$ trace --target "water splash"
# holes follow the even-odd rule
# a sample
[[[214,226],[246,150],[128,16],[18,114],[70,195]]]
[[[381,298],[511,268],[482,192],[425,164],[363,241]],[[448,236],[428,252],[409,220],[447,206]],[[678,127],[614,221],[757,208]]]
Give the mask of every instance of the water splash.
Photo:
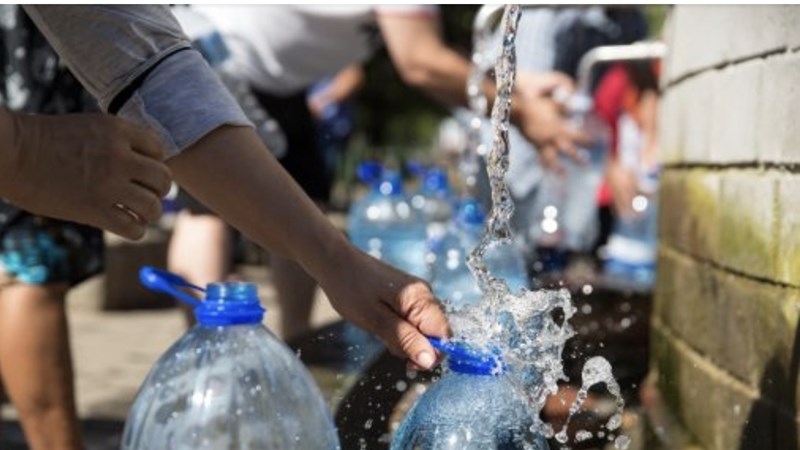
[[[587,399],[589,389],[595,385],[604,384],[609,393],[616,399],[616,412],[609,419],[605,425],[605,428],[610,434],[619,429],[622,424],[622,412],[624,408],[624,400],[622,399],[620,387],[614,378],[611,365],[605,358],[599,357],[594,357],[585,362],[582,372],[582,385],[577,396],[569,410],[569,415],[563,427],[555,436],[556,440],[561,443],[566,443],[568,439],[567,432],[571,419],[576,413],[580,411],[581,406]],[[620,449],[627,448],[628,442],[628,438],[620,435],[615,441],[615,446]],[[608,441],[614,440],[613,436],[609,434]]]

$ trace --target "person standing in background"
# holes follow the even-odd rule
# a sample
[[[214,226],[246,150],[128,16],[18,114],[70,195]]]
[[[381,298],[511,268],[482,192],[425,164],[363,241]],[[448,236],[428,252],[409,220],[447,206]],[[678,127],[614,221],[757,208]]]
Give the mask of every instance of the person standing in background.
[[[65,449],[78,450],[84,448],[76,409],[72,363],[65,298],[70,288],[101,271],[103,267],[103,236],[100,230],[84,225],[34,215],[0,199],[0,374],[16,409],[29,446],[33,450]],[[0,103],[8,109],[22,113],[64,114],[91,111],[93,101],[69,71],[59,63],[58,57],[42,35],[23,11],[15,5],[2,5],[0,9],[0,66]]]

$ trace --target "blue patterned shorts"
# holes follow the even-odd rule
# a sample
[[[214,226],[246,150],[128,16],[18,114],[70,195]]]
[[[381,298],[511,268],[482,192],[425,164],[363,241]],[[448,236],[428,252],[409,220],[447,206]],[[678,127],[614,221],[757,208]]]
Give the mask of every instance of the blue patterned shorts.
[[[63,283],[73,286],[103,270],[103,239],[101,231],[84,225],[36,216],[23,212],[18,212],[12,221],[0,227],[0,274],[4,273],[5,277],[26,284],[37,284]]]

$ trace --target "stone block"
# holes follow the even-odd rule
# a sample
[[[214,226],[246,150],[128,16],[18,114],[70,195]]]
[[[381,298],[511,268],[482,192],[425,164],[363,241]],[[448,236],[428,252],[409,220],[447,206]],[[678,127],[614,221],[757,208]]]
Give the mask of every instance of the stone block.
[[[776,180],[775,175],[754,170],[742,170],[744,171],[727,172],[722,176],[720,201],[718,206],[719,216],[719,229],[718,256],[714,259],[722,265],[750,275],[773,280],[777,272],[776,263],[777,243],[775,237],[776,223],[774,202]]]
[[[791,410],[799,404],[796,396],[796,380],[791,380],[792,366],[800,361],[794,361],[795,352],[800,351],[795,334],[798,323],[798,291],[717,271],[715,278],[716,294],[720,303],[716,317],[719,348],[711,358],[714,363],[744,382],[753,389],[758,389],[762,397]]]
[[[779,178],[777,193],[778,211],[777,280],[795,286],[800,286],[800,175],[792,175]]]
[[[682,148],[683,144],[681,140],[682,112],[683,108],[681,102],[683,97],[678,94],[683,90],[680,84],[672,88],[666,89],[661,98],[659,107],[660,159],[663,164],[678,163],[682,161]]]
[[[800,6],[796,5],[787,5],[779,7],[781,19],[780,26],[784,35],[784,42],[786,42],[790,49],[795,50],[800,49],[800,21]]]
[[[718,82],[719,72],[713,71],[698,75],[675,87],[678,92],[676,100],[679,104],[677,109],[680,115],[678,125],[678,133],[683,162],[701,163],[710,161],[710,139],[712,122],[714,85]]]
[[[743,162],[753,162],[757,160],[757,133],[759,117],[759,105],[761,96],[761,78],[762,60],[755,60],[727,67],[714,75],[710,138],[709,142],[710,152],[710,160],[716,163]]]
[[[671,22],[672,31],[667,42],[669,50],[665,66],[665,76],[671,81],[678,79],[690,73],[714,66],[720,62],[722,56],[718,50],[723,47],[723,33],[714,31],[724,27],[725,16],[719,13],[717,7],[707,6],[676,5],[671,12]]]
[[[685,211],[686,198],[685,193],[685,186],[686,170],[668,169],[662,172],[659,189],[659,224],[658,228],[659,236],[659,240],[662,245],[667,245],[675,247],[682,248],[681,223],[682,211]]]
[[[770,402],[758,399],[758,392],[743,385],[715,366],[701,354],[695,351],[680,339],[673,335],[669,329],[659,321],[654,321],[654,362],[658,365],[659,387],[666,400],[677,414],[682,423],[697,439],[704,448],[712,450],[748,449],[771,450],[775,448],[775,437],[777,409]],[[757,447],[751,446],[742,446],[746,443],[757,443]]]
[[[759,109],[760,113],[758,135],[759,159],[763,161],[777,163],[800,163],[800,129],[797,125],[797,119],[800,115],[800,61],[800,51],[789,54],[772,57],[765,61],[762,70],[762,86],[759,97],[761,103]],[[800,22],[794,26],[800,30]]]
[[[707,259],[716,260],[719,249],[720,184],[721,177],[719,173],[702,169],[693,170],[666,170],[661,180],[659,233],[661,241],[690,254]]]
[[[694,260],[668,248],[662,248],[659,254],[659,275],[656,290],[656,316],[679,337],[704,354],[713,355],[719,352],[717,320],[720,299],[714,297],[709,287],[713,269],[707,264]]]
[[[670,54],[666,68],[666,75],[671,81],[687,75],[725,64],[756,57],[785,49],[796,33],[786,17],[795,12],[784,7],[771,6],[734,5],[717,6],[681,5],[675,7],[671,25],[674,29],[669,38]]]

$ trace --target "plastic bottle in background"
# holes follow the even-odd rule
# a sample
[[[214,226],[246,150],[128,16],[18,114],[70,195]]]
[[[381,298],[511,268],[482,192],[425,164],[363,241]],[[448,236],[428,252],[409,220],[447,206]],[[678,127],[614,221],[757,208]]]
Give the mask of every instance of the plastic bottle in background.
[[[622,282],[646,289],[652,287],[655,281],[656,273],[657,233],[657,196],[643,193],[633,198],[632,205],[635,215],[631,217],[617,217],[612,234],[606,247],[606,259],[604,265],[606,275]],[[656,175],[652,175],[653,183],[656,179]]]
[[[583,160],[583,164],[570,159],[564,161],[568,186],[565,205],[563,209],[564,237],[564,247],[572,252],[586,252],[590,250],[598,237],[599,227],[597,195],[603,179],[608,152],[609,135],[607,127],[593,112],[593,101],[586,95],[576,94],[571,97],[568,103],[571,125],[585,134],[589,141],[587,145],[577,150]]]
[[[287,346],[261,325],[264,311],[259,302],[255,283],[217,283],[208,285],[203,302],[175,288],[182,287],[199,288],[172,274],[144,267],[139,275],[144,285],[152,289],[170,294],[193,305],[198,323],[182,337],[157,361],[138,392],[126,422],[121,445],[122,450],[159,450],[164,449],[187,450],[221,450],[247,448],[266,450],[304,449],[315,450],[339,449],[338,437],[322,395],[308,372],[296,356]]]
[[[563,221],[568,187],[563,176],[552,171],[546,171],[538,188],[535,209],[539,212],[530,229],[531,239],[535,242],[537,262],[534,266],[535,272],[543,274],[558,273],[565,269],[567,261],[567,251],[564,243],[565,227]]]
[[[429,268],[429,278],[433,291],[438,298],[442,299],[449,310],[457,310],[476,303],[481,299],[481,292],[466,262],[467,256],[477,245],[484,231],[486,217],[478,201],[469,197],[461,202],[447,232],[436,242],[431,247],[428,258]],[[523,287],[528,288],[529,284],[523,257],[521,253],[514,244],[496,244],[490,246],[485,255],[488,269],[496,277],[504,280],[512,291],[516,291]]]
[[[412,207],[403,190],[402,179],[398,172],[385,170],[375,163],[369,163],[359,166],[359,177],[372,185],[369,193],[363,198],[352,205],[348,218],[348,229],[350,238],[354,245],[373,256],[415,276],[424,277],[427,271],[425,261],[427,232],[424,217]]]
[[[448,342],[431,339],[433,345],[447,355],[447,369],[443,376],[422,395],[406,417],[393,437],[391,450],[442,450],[447,449],[470,450],[548,450],[547,441],[541,436],[531,431],[534,419],[524,394],[513,381],[502,359],[494,352],[481,352],[463,343]]]
[[[438,167],[433,167],[426,169],[420,169],[420,175],[421,183],[419,191],[411,199],[411,206],[420,212],[426,222],[428,239],[434,241],[439,239],[446,232],[447,226],[453,215],[454,205],[453,193],[450,187],[446,171]]]
[[[591,249],[598,236],[599,231],[597,193],[603,178],[608,151],[608,129],[598,117],[592,113],[593,103],[590,97],[584,94],[575,94],[567,100],[567,107],[570,112],[570,124],[576,129],[584,133],[589,139],[589,144],[577,150],[583,162],[577,162],[567,157],[561,157],[561,164],[564,170],[563,175],[549,171],[543,178],[540,188],[541,199],[538,203],[537,209],[541,212],[532,231],[536,242],[541,272],[558,272],[564,270],[569,254],[586,252]]]
[[[630,116],[623,114],[619,120],[619,132],[618,157],[622,166],[636,175],[639,194],[632,199],[631,208],[633,215],[618,215],[615,220],[613,230],[605,249],[604,269],[607,276],[621,283],[630,284],[636,287],[646,289],[651,288],[655,281],[657,248],[657,218],[658,212],[657,195],[659,180],[659,168],[657,164],[643,162],[644,142],[641,130]]]

